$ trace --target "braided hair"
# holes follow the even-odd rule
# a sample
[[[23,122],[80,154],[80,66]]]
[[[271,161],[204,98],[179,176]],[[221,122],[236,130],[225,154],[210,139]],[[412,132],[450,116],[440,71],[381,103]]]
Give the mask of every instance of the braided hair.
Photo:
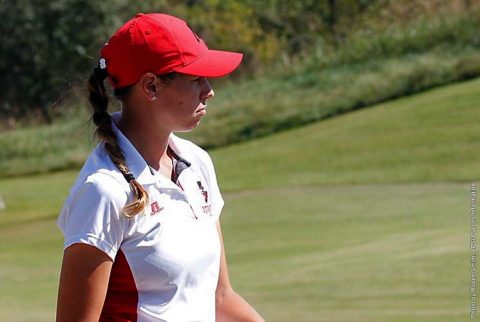
[[[121,210],[125,216],[130,218],[143,211],[147,205],[148,199],[148,194],[144,188],[138,183],[134,176],[130,171],[127,166],[124,154],[118,144],[116,135],[112,128],[112,120],[110,115],[107,111],[108,107],[109,99],[105,89],[104,82],[108,75],[106,68],[101,68],[99,64],[94,70],[88,81],[89,100],[93,108],[94,112],[92,117],[93,121],[97,127],[96,132],[97,137],[99,138],[112,161],[117,167],[129,184],[135,199]],[[117,92],[128,92],[128,90],[124,89]]]

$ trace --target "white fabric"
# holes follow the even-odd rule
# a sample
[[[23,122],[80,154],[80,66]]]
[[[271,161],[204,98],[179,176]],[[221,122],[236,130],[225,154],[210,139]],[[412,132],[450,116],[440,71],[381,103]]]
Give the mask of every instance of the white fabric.
[[[123,252],[132,272],[139,295],[138,312],[138,321],[146,322],[167,321],[215,321],[215,291],[219,275],[220,245],[216,224],[224,203],[218,187],[212,161],[206,152],[191,142],[171,135],[169,144],[176,154],[192,164],[178,176],[178,185],[158,173],[152,173],[149,167],[127,138],[114,126],[119,145],[125,154],[128,166],[137,180],[149,193],[149,201],[144,213],[128,219],[121,212],[122,207],[133,199],[129,185],[108,156],[101,144],[95,148],[82,169],[66,200],[57,222],[65,237],[64,249],[75,243],[84,243],[97,247],[114,260],[119,248]],[[120,114],[113,114],[114,120],[118,121]]]

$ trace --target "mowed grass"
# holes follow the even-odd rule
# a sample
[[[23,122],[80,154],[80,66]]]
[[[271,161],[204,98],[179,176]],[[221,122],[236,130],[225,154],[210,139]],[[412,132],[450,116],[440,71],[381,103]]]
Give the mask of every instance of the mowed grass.
[[[470,184],[480,176],[475,162],[480,157],[476,141],[480,134],[476,109],[480,102],[480,81],[476,80],[431,91],[261,139],[212,151],[226,203],[222,219],[231,278],[236,289],[243,295],[270,321],[468,321],[470,309],[470,264],[469,260],[470,218]],[[29,177],[0,180],[0,192],[9,207],[0,212],[0,321],[53,321],[63,239],[54,221],[77,172],[71,171]]]
[[[269,321],[452,321],[467,320],[469,312],[469,271],[468,260],[469,218],[468,214],[469,184],[434,184],[368,185],[333,187],[303,187],[273,188],[230,195],[227,200],[230,206],[225,214],[224,225],[232,278],[239,291],[252,301]]]
[[[480,135],[480,79],[439,88],[417,95],[407,97],[366,109],[357,111],[329,120],[271,136],[216,150],[212,152],[224,188],[231,189],[293,185],[339,184],[462,181],[469,181],[480,177],[480,168],[478,164],[480,157],[479,141]]]
[[[237,193],[225,193],[227,204],[222,218],[232,280],[236,288],[270,321],[456,321],[468,315],[469,301],[468,230],[469,184],[442,184],[363,185],[336,187],[296,187],[249,190]],[[55,227],[53,214],[45,214],[32,221],[0,226],[0,274],[1,280],[0,299],[0,321],[53,321],[62,247],[62,237]],[[72,173],[66,173],[65,182],[72,178]],[[34,197],[38,192],[32,189],[27,192]],[[50,198],[62,201],[57,193]],[[14,210],[3,216],[15,216]],[[13,203],[16,199],[6,199]]]

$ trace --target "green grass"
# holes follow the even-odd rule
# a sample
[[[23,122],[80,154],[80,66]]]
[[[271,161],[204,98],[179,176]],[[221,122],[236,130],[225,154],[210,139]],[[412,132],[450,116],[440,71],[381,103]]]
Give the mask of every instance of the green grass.
[[[468,215],[469,185],[457,183],[427,184],[365,185],[334,187],[291,187],[244,191],[225,195],[227,204],[222,220],[232,279],[235,287],[270,321],[457,321],[468,315],[468,243],[469,219]],[[59,270],[61,261],[62,239],[54,224],[54,218],[51,213],[26,222],[0,226],[0,258],[1,264],[0,319],[6,321],[53,321]],[[74,173],[64,173],[64,184],[53,188],[66,188]],[[37,193],[36,189],[25,189],[33,198]],[[53,198],[60,205],[61,192]],[[31,182],[44,181],[45,177],[36,177]],[[14,210],[1,215],[15,216]],[[1,187],[14,185],[14,179]],[[6,198],[11,205],[16,199]]]
[[[53,321],[59,272],[63,247],[61,232],[55,226],[55,220],[62,203],[75,176],[75,172],[60,172],[54,174],[2,181],[0,190],[8,208],[0,213],[0,321]]]
[[[448,48],[440,47],[427,52],[343,65],[328,68],[297,72],[279,76],[272,75],[254,80],[235,83],[220,89],[209,105],[208,116],[202,120],[201,126],[194,132],[184,135],[204,147],[217,147],[258,137],[346,113],[378,103],[431,88],[480,75],[480,50],[474,47]],[[88,116],[84,111],[52,125],[1,133],[0,138],[0,177],[31,174],[78,167],[82,163],[95,141],[92,134],[93,127],[88,123]]]
[[[226,203],[222,219],[231,278],[236,289],[243,295],[270,321],[467,321],[469,316],[469,279],[470,183],[480,176],[476,161],[480,156],[477,142],[480,132],[477,108],[480,103],[480,79],[434,90],[264,138],[212,151]],[[56,216],[76,174],[76,170],[28,177],[0,180],[0,192],[9,207],[0,213],[0,321],[53,321],[62,249],[62,237],[55,225]]]
[[[211,103],[210,114],[198,131],[187,136],[203,146],[214,147],[247,140],[349,112],[381,102],[416,93],[435,87],[480,75],[480,53],[477,49],[469,48],[453,49],[440,47],[425,53],[407,55],[383,59],[374,59],[358,63],[304,71],[280,77],[269,77],[242,83],[221,90]]]
[[[217,91],[215,99],[209,102],[208,116],[197,131],[186,136],[202,146],[210,148],[223,146],[252,139],[339,115],[399,97],[416,93],[432,88],[480,76],[480,13],[478,4],[472,3],[469,10],[462,4],[446,15],[444,10],[430,9],[444,13],[424,15],[418,13],[406,22],[395,9],[387,16],[375,14],[339,38],[335,46],[321,39],[312,42],[311,52],[287,61],[279,57],[271,64],[262,67],[255,78],[234,82],[223,79],[220,83],[212,82]],[[56,111],[64,116],[50,125],[0,132],[0,177],[8,177],[33,174],[80,167],[95,141],[86,109],[89,105],[85,97],[80,95],[85,91],[75,88]]]
[[[382,104],[365,110],[360,110],[343,116],[257,140],[212,151],[212,155],[217,159],[216,165],[220,174],[220,180],[226,189],[241,189],[257,187],[283,186],[287,184],[302,185],[364,183],[462,181],[469,181],[480,177],[480,168],[477,163],[480,158],[479,140],[480,134],[480,79],[432,90],[425,93]]]
[[[294,187],[274,188],[231,195],[226,198],[229,206],[223,221],[232,278],[239,291],[252,301],[269,321],[458,321],[468,316],[469,301],[468,232],[469,219],[468,212],[469,184],[436,184],[366,185],[333,187]]]

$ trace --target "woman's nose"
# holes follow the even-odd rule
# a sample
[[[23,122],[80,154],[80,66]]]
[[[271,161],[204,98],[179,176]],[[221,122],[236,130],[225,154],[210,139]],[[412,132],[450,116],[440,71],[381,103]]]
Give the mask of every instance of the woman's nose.
[[[214,92],[212,88],[210,88],[210,90],[206,96],[206,99],[209,99],[214,97]]]
[[[202,97],[202,99],[210,99],[214,97],[214,92],[210,84],[206,78],[204,79],[206,81],[204,82],[205,86],[203,93],[205,93]]]

